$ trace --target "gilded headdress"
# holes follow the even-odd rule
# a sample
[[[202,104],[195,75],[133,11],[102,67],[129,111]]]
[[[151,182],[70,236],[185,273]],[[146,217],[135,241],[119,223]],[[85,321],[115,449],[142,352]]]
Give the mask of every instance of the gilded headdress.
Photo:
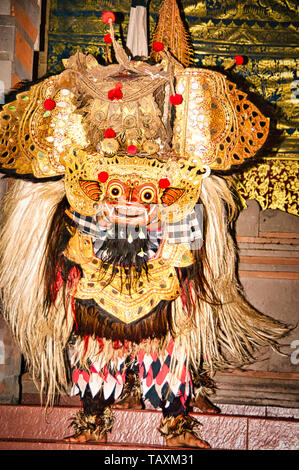
[[[211,170],[227,170],[254,156],[266,140],[269,125],[268,120],[247,98],[246,94],[238,89],[221,74],[214,71],[184,66],[178,62],[170,44],[155,41],[151,48],[158,50],[160,61],[152,65],[144,61],[132,61],[115,38],[112,23],[106,18],[118,63],[102,66],[92,56],[79,53],[64,61],[65,71],[31,87],[29,91],[20,93],[15,101],[4,106],[0,116],[0,162],[2,171],[12,171],[20,175],[32,175],[36,178],[48,178],[64,176],[68,199],[73,208],[86,215],[94,215],[100,202],[106,193],[107,185],[116,176],[137,175],[142,181],[155,182],[158,202],[166,210],[175,203],[182,213],[173,218],[179,219],[192,210],[199,197],[201,177]]]

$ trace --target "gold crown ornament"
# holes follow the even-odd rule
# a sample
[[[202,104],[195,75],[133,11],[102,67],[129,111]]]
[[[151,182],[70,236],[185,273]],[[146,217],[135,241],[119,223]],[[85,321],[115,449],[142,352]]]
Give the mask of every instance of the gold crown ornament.
[[[67,196],[72,208],[85,215],[95,215],[100,204],[108,198],[111,181],[116,180],[141,186],[152,185],[153,201],[161,207],[161,217],[172,217],[173,222],[179,220],[192,211],[199,197],[202,176],[208,174],[205,170],[227,170],[254,156],[264,143],[268,134],[269,122],[236,86],[218,72],[195,68],[184,68],[174,57],[168,49],[159,43],[160,62],[153,65],[143,61],[130,60],[122,47],[115,39],[111,21],[110,34],[118,63],[102,66],[90,55],[85,56],[79,52],[64,62],[65,70],[59,75],[48,78],[17,96],[15,101],[4,106],[0,116],[0,164],[3,172],[12,172],[22,175],[32,175],[36,178],[64,177]]]

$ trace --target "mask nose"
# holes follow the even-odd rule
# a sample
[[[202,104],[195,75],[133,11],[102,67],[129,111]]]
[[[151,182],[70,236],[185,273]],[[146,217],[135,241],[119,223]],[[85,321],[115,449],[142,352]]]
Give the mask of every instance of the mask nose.
[[[127,202],[134,203],[138,202],[138,198],[137,197],[135,188],[129,188],[129,190],[127,196]]]

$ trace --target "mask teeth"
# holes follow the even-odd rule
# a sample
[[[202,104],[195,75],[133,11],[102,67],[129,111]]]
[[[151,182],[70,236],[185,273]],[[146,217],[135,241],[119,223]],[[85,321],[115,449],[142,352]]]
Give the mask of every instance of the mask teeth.
[[[105,205],[105,206],[110,216],[112,216],[114,213],[114,207],[112,207],[108,204]]]
[[[146,237],[145,233],[141,230],[138,235],[139,238],[141,239],[145,239]]]
[[[127,240],[130,245],[133,241],[133,237],[131,233],[130,232]]]
[[[146,256],[145,255],[145,253],[141,247],[141,251],[137,254],[137,256],[142,257]]]

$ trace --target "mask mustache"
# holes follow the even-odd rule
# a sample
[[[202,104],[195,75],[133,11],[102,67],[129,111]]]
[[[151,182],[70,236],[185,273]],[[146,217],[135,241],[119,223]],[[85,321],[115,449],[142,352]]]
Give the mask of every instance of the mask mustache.
[[[151,204],[149,210],[141,205],[137,205],[133,203],[128,203],[110,204],[106,202],[98,207],[98,211],[96,214],[97,218],[105,220],[107,222],[116,222],[122,225],[147,225],[158,221],[158,208],[156,204]]]

